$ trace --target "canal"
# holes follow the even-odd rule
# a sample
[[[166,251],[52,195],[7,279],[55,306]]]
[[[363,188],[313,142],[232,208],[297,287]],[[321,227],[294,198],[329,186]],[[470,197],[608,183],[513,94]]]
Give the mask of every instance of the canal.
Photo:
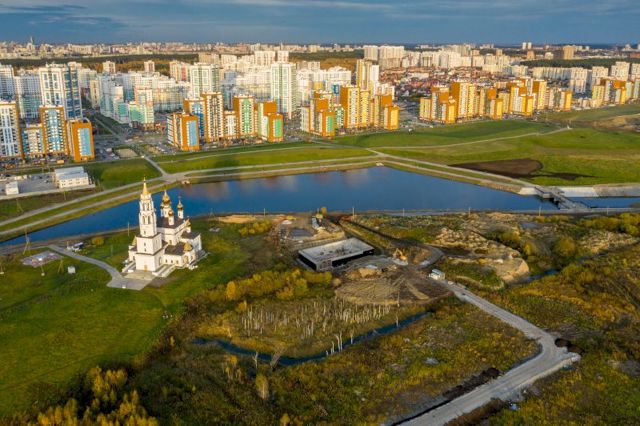
[[[175,208],[178,196],[182,197],[186,215],[193,216],[208,214],[242,213],[309,212],[324,206],[331,211],[357,211],[443,210],[460,211],[469,209],[474,210],[552,210],[557,208],[551,203],[531,196],[523,196],[480,186],[382,167],[374,168],[272,177],[197,184],[168,190]],[[134,200],[44,229],[29,234],[31,241],[38,241],[106,231],[137,225],[138,217],[138,201]],[[4,242],[0,245],[18,244],[24,242],[24,236]],[[157,210],[162,194],[158,193],[153,196]]]

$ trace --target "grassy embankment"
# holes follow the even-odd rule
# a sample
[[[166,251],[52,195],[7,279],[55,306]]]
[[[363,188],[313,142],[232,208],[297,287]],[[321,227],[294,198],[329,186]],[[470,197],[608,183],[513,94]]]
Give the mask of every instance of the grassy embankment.
[[[324,160],[338,160],[351,157],[364,157],[373,155],[365,150],[356,148],[344,148],[322,147],[312,146],[314,147],[301,147],[290,149],[284,149],[270,150],[266,152],[262,149],[257,151],[224,153],[203,153],[199,155],[187,156],[182,156],[174,160],[166,160],[161,157],[157,161],[163,169],[170,173],[213,169],[263,165],[270,166],[277,164]]]
[[[591,129],[575,129],[552,134],[536,136],[525,136],[513,139],[490,141],[484,143],[450,146],[437,146],[421,149],[382,148],[381,152],[413,159],[430,161],[449,165],[506,160],[532,160],[539,162],[541,166],[540,170],[515,169],[509,168],[508,172],[523,173],[521,177],[541,185],[586,185],[631,182],[640,182],[640,173],[637,168],[640,163],[640,135],[630,133],[604,132]],[[494,166],[500,168],[499,164]]]
[[[609,119],[617,117],[640,114],[640,104],[636,103],[637,104],[629,104],[618,106],[600,108],[587,110],[550,113],[543,116],[546,120],[563,124],[570,124],[573,126],[589,126],[600,120]]]
[[[383,132],[368,134],[339,137],[335,139],[335,143],[353,146],[372,148],[384,147],[427,146],[435,146],[518,136],[523,134],[548,132],[557,129],[556,126],[526,121],[504,120],[506,121],[487,121],[472,123],[468,123],[430,128],[422,128],[409,132],[404,131],[392,132]]]

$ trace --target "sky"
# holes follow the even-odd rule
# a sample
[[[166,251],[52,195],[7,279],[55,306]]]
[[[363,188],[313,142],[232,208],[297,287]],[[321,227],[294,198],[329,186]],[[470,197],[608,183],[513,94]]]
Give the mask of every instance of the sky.
[[[462,42],[512,44],[528,41],[536,43],[640,43],[640,9],[636,0],[311,0],[0,0],[0,40],[27,41],[31,35],[39,42],[60,43],[110,43],[148,41],[221,42],[348,43],[458,43]]]

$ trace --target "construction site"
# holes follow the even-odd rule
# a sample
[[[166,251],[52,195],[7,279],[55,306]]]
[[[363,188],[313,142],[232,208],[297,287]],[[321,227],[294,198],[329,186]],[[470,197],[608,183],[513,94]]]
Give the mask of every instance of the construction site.
[[[448,291],[435,279],[429,274],[433,266],[443,255],[438,249],[424,245],[411,244],[372,232],[346,218],[336,217],[328,218],[319,213],[311,216],[290,216],[276,224],[274,231],[280,243],[300,265],[315,271],[330,271],[334,276],[337,297],[348,302],[360,305],[398,306],[403,305],[426,305],[449,295]]]

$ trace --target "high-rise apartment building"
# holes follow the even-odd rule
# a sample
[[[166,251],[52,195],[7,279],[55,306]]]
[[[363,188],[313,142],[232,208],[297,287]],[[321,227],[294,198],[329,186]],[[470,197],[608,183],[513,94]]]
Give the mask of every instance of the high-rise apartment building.
[[[622,61],[618,61],[613,65],[611,66],[610,73],[611,77],[618,80],[622,80],[626,81],[629,77],[630,63]]]
[[[212,142],[221,140],[225,138],[224,113],[224,101],[223,94],[219,92],[207,93],[202,94],[204,126],[204,137],[206,142]]]
[[[74,119],[68,121],[67,126],[69,145],[69,152],[75,162],[94,160],[95,157],[93,135],[91,122],[87,119]]]
[[[40,108],[40,120],[43,131],[44,146],[47,154],[61,155],[65,155],[69,153],[69,145],[66,119],[63,106],[46,106]]]
[[[344,110],[344,127],[347,129],[354,129],[358,128],[361,121],[360,117],[361,113],[360,108],[360,90],[357,86],[347,85],[340,88],[340,103]]]
[[[198,124],[199,134],[200,140],[205,141],[205,122],[204,103],[202,97],[197,99],[185,99],[183,106],[183,112],[190,115],[198,117]]]
[[[251,138],[256,136],[255,111],[255,101],[253,97],[247,96],[237,96],[233,98],[233,110],[236,116],[236,122],[237,138]]]
[[[187,63],[179,61],[171,61],[169,66],[170,70],[170,77],[179,82],[188,82],[190,78],[190,69],[191,65]]]
[[[365,60],[358,60],[356,64],[356,85],[360,88],[364,90],[368,90],[373,93],[377,93],[377,89],[379,80],[379,66]]]
[[[476,90],[476,86],[468,82],[453,82],[451,85],[450,93],[456,101],[457,112],[456,113],[458,119],[468,119],[477,116]]]
[[[14,100],[15,90],[14,73],[12,65],[4,65],[0,64],[0,100]]]
[[[217,65],[205,63],[195,63],[189,69],[189,79],[191,86],[189,97],[193,99],[199,98],[204,93],[208,93],[219,92],[221,89],[221,80],[222,76],[221,72],[221,68]]]
[[[364,51],[364,59],[366,60],[373,61],[377,61],[378,59],[378,46],[372,45],[366,45],[363,47]]]
[[[39,110],[42,100],[40,85],[40,81],[38,75],[33,73],[21,73],[15,77],[15,98],[18,103],[20,116],[21,120],[32,121],[39,119]]]
[[[184,113],[172,113],[167,116],[167,133],[168,143],[184,151],[195,151],[200,150],[198,122],[198,117]]]
[[[293,113],[298,105],[297,98],[297,94],[296,65],[291,63],[283,62],[278,62],[271,65],[270,99],[276,102],[278,108],[278,112],[291,119]]]
[[[448,88],[435,86],[431,88],[431,96],[420,98],[420,103],[419,118],[424,120],[446,124],[456,123],[457,105],[456,101],[450,93]]]
[[[30,124],[25,126],[22,130],[22,143],[24,156],[28,158],[34,158],[43,157],[47,154],[45,145],[43,128],[41,124],[37,123],[38,124]]]
[[[116,74],[117,71],[115,62],[111,61],[104,61],[102,65],[102,72],[108,74]]]
[[[155,72],[155,65],[154,61],[150,60],[144,62],[144,72],[146,73],[150,73],[150,74]]]
[[[308,133],[315,134],[322,137],[333,138],[335,134],[337,126],[336,113],[336,105],[333,105],[333,94],[329,92],[314,92],[313,96],[310,101],[309,105],[301,108],[301,130]]]
[[[0,158],[4,159],[17,158],[23,158],[22,145],[22,137],[20,127],[20,122],[17,103],[14,101],[0,101]]]
[[[541,110],[545,109],[548,103],[547,96],[547,80],[534,80],[533,83],[532,92],[535,97],[535,104],[534,108],[537,110]]]
[[[38,69],[38,74],[40,82],[41,104],[47,106],[63,106],[66,119],[78,118],[82,118],[82,110],[81,95],[78,77],[78,67],[73,63],[67,64],[48,64]]]
[[[277,104],[271,100],[267,102],[259,102],[257,105],[257,115],[256,119],[257,129],[257,135],[263,140],[269,142],[280,142],[284,140],[284,131],[283,116],[277,112]]]

